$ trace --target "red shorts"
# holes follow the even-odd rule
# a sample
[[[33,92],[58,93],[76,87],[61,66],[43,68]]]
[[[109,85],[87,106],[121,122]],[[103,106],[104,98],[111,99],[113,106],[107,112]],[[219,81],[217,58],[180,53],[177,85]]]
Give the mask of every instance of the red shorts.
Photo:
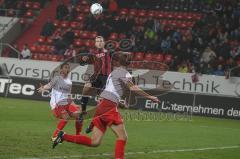
[[[108,125],[109,126],[114,125],[118,125],[123,123],[123,120],[117,108],[117,104],[109,100],[103,99],[97,106],[96,114],[95,115],[92,122],[94,126],[95,126],[99,129],[104,133],[106,130]]]
[[[55,117],[60,118],[62,114],[69,114],[67,115],[72,116],[72,113],[74,113],[78,111],[80,111],[80,110],[79,106],[73,104],[69,104],[69,105],[60,106],[56,106],[53,110],[53,112],[55,116]]]

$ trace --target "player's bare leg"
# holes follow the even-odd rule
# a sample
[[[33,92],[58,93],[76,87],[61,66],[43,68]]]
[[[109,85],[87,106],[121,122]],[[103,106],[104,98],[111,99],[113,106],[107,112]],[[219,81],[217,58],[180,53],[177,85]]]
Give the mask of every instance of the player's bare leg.
[[[115,159],[124,159],[124,155],[125,147],[127,140],[128,137],[127,134],[124,124],[119,124],[121,125],[112,125],[111,128],[112,130],[115,134],[117,138],[115,148]]]

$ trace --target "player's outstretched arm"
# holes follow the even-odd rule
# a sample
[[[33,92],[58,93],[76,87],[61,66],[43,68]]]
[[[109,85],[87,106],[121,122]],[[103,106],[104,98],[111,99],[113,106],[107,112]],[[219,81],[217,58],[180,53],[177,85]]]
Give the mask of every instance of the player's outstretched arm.
[[[140,88],[131,81],[127,81],[126,83],[127,87],[131,90],[129,91],[132,91],[138,94],[139,95],[149,99],[153,101],[154,102],[160,102],[158,98],[147,93]]]
[[[47,85],[42,85],[40,82],[40,87],[36,90],[40,93],[41,93],[46,90],[49,90],[51,87],[50,83],[46,84]]]

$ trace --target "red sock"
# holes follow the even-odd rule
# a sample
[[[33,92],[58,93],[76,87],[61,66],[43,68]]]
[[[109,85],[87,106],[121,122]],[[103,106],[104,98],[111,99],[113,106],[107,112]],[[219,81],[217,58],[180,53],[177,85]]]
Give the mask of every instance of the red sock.
[[[59,131],[63,129],[67,123],[69,121],[62,119],[60,119],[58,123],[57,128],[54,132],[53,135],[53,137],[56,137]]]
[[[91,138],[87,137],[88,136],[76,135],[72,135],[64,134],[63,139],[64,140],[68,142],[70,142],[84,145],[91,146]]]
[[[83,121],[81,122],[77,119],[76,118],[75,125],[76,131],[76,135],[80,135],[81,129],[82,131]]]
[[[116,140],[115,151],[115,159],[124,159],[124,150],[126,142],[125,140]]]

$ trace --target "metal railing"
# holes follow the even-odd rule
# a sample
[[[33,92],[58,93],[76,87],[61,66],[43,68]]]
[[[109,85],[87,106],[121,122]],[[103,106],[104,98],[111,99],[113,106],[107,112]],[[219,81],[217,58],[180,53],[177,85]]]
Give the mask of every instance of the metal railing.
[[[19,59],[20,57],[21,52],[8,43],[1,43],[0,41],[0,48],[3,48],[4,46],[11,49],[12,50],[17,53]],[[0,55],[1,57],[1,53],[0,51]]]

